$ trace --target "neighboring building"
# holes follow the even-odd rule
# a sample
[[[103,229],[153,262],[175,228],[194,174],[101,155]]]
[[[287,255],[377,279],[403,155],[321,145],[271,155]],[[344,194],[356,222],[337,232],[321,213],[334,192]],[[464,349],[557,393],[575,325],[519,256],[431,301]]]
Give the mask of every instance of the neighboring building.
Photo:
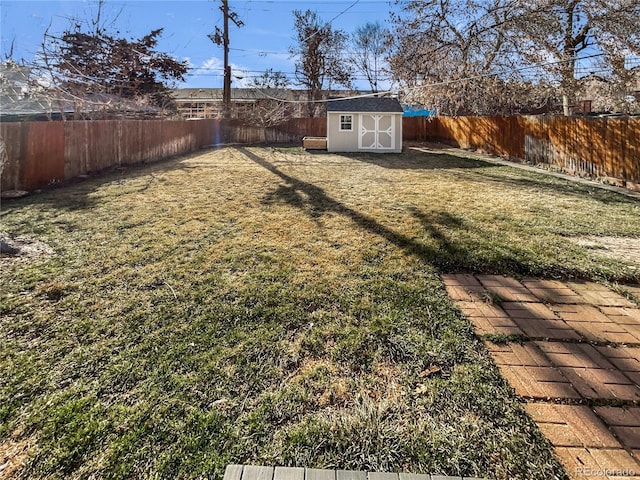
[[[625,79],[614,78],[592,74],[586,76],[579,79],[580,91],[576,108],[573,109],[574,113],[592,114],[601,113],[640,113],[640,66],[628,70]]]
[[[160,108],[142,104],[110,94],[88,94],[81,98],[65,94],[64,92],[39,92],[27,98],[9,101],[5,98],[0,98],[0,120],[6,122],[15,121],[80,120],[96,120],[120,118],[161,118],[167,115]]]
[[[267,102],[281,103],[284,107],[281,114],[284,118],[292,116],[302,116],[302,103],[306,98],[306,91],[274,89],[240,88],[231,88],[230,118],[239,118],[250,116],[253,109],[261,102]],[[186,119],[221,118],[223,114],[223,88],[185,88],[174,90],[173,96],[180,114]]]
[[[275,109],[282,119],[294,117],[300,118],[307,116],[306,103],[308,99],[308,91],[291,89],[231,88],[230,118],[254,118],[256,109],[263,109],[270,106]],[[185,88],[172,91],[179,112],[184,119],[220,118],[223,116],[223,88]],[[349,96],[355,93],[351,91],[331,91],[333,95]]]
[[[396,98],[382,97],[360,97],[358,98],[337,99],[327,102],[327,151],[332,152],[364,152],[397,153],[402,151],[402,121],[403,109],[399,102]]]
[[[35,121],[87,119],[130,118],[153,118],[166,116],[168,113],[157,107],[130,99],[124,99],[112,94],[92,93],[87,93],[81,96],[69,94],[62,89],[46,88],[31,80],[31,68],[9,61],[0,63],[0,120],[4,122],[13,121]]]

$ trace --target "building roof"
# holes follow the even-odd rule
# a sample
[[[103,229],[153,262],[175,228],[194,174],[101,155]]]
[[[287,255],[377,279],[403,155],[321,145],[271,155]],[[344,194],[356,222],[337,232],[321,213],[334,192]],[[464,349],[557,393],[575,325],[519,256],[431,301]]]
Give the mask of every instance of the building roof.
[[[232,101],[252,101],[266,99],[305,101],[309,95],[307,90],[283,88],[237,88],[233,87],[230,92]],[[223,96],[223,88],[182,88],[173,90],[173,98],[180,103],[185,102],[212,102],[210,101],[222,102]],[[355,91],[337,91],[333,90],[331,94],[338,95],[351,95],[359,92]]]
[[[163,113],[160,108],[139,103],[131,99],[124,99],[112,94],[94,93],[85,94],[82,98],[72,96],[64,92],[53,92],[40,91],[27,98],[13,98],[0,94],[0,119],[5,121],[35,120],[40,119],[59,118],[65,115],[72,115],[78,113],[85,115],[119,113],[154,116]]]
[[[327,112],[369,112],[402,113],[403,109],[397,98],[381,97],[360,97],[356,98],[334,99],[327,103]]]
[[[293,98],[293,94],[291,90],[266,88],[268,89],[250,88],[231,88],[231,100],[246,100],[250,101],[262,99],[276,98],[282,100]],[[223,97],[223,89],[219,88],[182,88],[173,90],[173,98],[177,101],[222,101]]]

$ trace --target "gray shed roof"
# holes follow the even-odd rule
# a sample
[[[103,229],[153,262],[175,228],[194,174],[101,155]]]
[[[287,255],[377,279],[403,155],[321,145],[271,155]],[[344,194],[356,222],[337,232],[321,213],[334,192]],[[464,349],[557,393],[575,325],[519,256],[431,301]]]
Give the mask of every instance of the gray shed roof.
[[[402,113],[403,109],[397,98],[381,97],[360,97],[358,98],[335,99],[327,102],[327,112],[382,112],[389,113],[393,112]]]

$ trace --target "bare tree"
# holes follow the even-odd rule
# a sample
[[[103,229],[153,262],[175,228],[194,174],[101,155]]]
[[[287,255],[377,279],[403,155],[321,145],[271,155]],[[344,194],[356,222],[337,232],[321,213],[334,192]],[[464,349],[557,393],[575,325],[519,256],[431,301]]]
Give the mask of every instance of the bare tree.
[[[513,48],[507,35],[506,25],[518,11],[512,0],[491,0],[480,2],[473,0],[396,0],[402,11],[392,17],[396,33],[390,38],[391,44],[390,66],[395,78],[406,86],[412,99],[444,114],[479,114],[496,113],[496,107],[510,110],[513,106],[508,102],[518,97],[508,87],[517,84],[518,79],[514,69],[515,59],[510,53]]]
[[[31,76],[31,67],[24,64],[19,64],[12,60],[7,60],[0,63],[0,99],[3,104],[13,102],[28,96],[29,85]]]
[[[173,104],[168,83],[176,80],[181,81],[187,70],[187,63],[155,50],[163,29],[157,29],[138,39],[127,39],[118,36],[118,32],[113,33],[102,17],[102,2],[99,2],[97,13],[89,20],[72,19],[64,32],[59,35],[45,32],[42,49],[37,60],[41,77],[53,93],[63,102],[73,101],[76,111],[112,110],[150,107],[171,108]]]
[[[277,89],[288,88],[290,83],[289,80],[283,72],[279,71],[274,71],[271,67],[258,76],[253,78],[250,83],[250,87],[260,89]]]
[[[577,61],[580,55],[599,54],[608,59],[612,75],[625,75],[624,69],[620,67],[620,59],[629,54],[640,52],[640,3],[636,0],[538,0],[529,2],[520,2],[518,14],[510,25],[510,31],[519,47],[518,52],[523,60],[530,64],[541,64],[543,74],[558,82],[563,99],[563,113],[568,116],[578,88],[576,77]]]
[[[480,2],[473,0],[396,0],[402,8],[400,14],[394,16],[396,31],[392,45],[391,65],[394,75],[408,86],[413,96],[428,104],[437,105],[442,113],[456,114],[475,113],[505,113],[535,103],[536,95],[542,95],[538,100],[545,102],[554,95],[547,95],[549,84],[556,84],[558,92],[562,97],[563,111],[567,116],[579,88],[575,71],[583,57],[601,56],[607,63],[613,83],[629,83],[629,72],[619,66],[626,55],[640,52],[640,2],[633,0],[491,0]]]
[[[289,81],[282,71],[274,71],[270,68],[265,71],[262,75],[252,79],[249,86],[253,90],[256,97],[255,102],[243,113],[243,117],[250,123],[265,128],[271,127],[279,124],[286,120],[288,113],[288,93]]]
[[[307,89],[309,101],[308,106],[308,115],[312,117],[316,116],[317,110],[316,102],[321,99],[323,90],[335,84],[350,88],[352,76],[352,70],[351,66],[343,54],[348,38],[347,34],[339,30],[334,30],[330,24],[322,22],[317,13],[310,10],[303,11],[293,10],[296,44],[290,47],[289,52],[295,60],[296,80]]]
[[[357,70],[364,74],[370,86],[373,93],[378,92],[380,76],[384,65],[384,55],[386,51],[386,45],[389,32],[378,22],[373,23],[369,22],[364,25],[357,28],[352,36],[352,41],[355,48],[352,58]]]

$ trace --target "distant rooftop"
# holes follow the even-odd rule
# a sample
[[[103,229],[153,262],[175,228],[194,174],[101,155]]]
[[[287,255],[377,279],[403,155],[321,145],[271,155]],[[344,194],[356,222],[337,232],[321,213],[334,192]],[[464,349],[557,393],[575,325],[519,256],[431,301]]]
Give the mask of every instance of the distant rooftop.
[[[269,88],[231,88],[231,99],[237,101],[250,101],[262,99],[301,100],[305,100],[308,94],[308,90],[281,88],[283,89]],[[222,101],[223,93],[223,88],[183,88],[173,90],[173,98],[179,101]],[[332,90],[329,94],[334,95],[346,96],[359,93],[352,91],[338,91]]]

